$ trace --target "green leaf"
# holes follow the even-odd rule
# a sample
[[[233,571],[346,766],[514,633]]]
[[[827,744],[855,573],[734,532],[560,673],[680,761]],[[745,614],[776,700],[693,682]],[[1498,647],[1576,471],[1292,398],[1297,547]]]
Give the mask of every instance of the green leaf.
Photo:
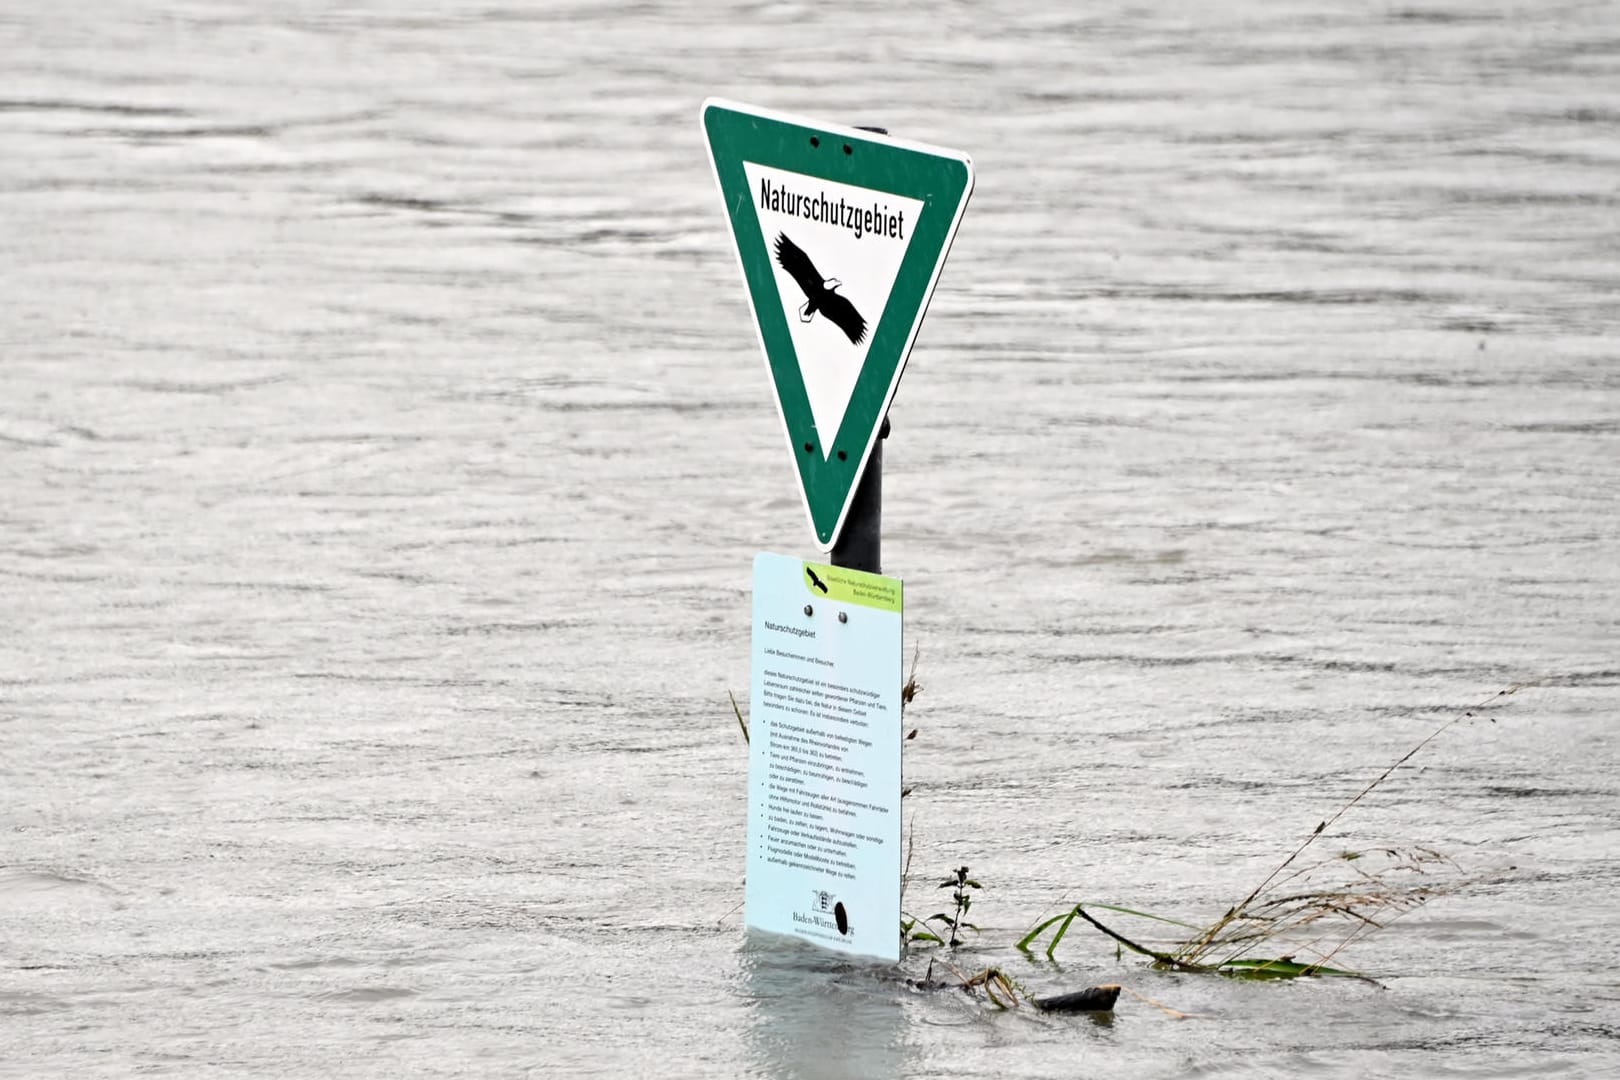
[[[1317,975],[1338,977],[1365,978],[1359,972],[1343,969],[1339,969],[1318,964],[1306,964],[1291,960],[1280,959],[1242,959],[1228,960],[1214,966],[1221,973],[1235,977],[1252,978],[1292,978]]]
[[[1045,954],[1049,960],[1053,959],[1053,954],[1058,944],[1066,933],[1080,909],[1078,903],[1075,908],[1070,911],[1048,944]]]
[[[1066,913],[1061,913],[1043,921],[1033,928],[1021,939],[1016,944],[1017,948],[1027,953],[1031,942],[1049,927],[1061,920],[1074,918],[1071,911]]]

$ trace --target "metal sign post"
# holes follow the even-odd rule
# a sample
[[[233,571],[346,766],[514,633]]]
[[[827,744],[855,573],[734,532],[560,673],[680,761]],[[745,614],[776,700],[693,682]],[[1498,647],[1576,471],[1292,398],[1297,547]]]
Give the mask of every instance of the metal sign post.
[[[843,529],[830,554],[832,564],[876,574],[882,574],[881,540],[883,459],[883,441],[888,438],[891,428],[889,420],[885,417],[848,511]]]

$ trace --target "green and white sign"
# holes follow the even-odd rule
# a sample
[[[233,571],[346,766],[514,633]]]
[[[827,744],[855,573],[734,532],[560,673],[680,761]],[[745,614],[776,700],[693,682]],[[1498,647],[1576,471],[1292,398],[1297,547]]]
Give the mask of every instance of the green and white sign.
[[[838,538],[860,476],[875,443],[973,186],[972,161],[963,153],[713,99],[702,110],[711,162],[719,185],[814,536],[821,550],[830,550]]]

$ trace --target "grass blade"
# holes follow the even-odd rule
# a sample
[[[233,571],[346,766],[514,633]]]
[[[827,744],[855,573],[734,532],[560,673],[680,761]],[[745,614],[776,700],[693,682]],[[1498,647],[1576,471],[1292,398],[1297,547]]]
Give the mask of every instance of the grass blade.
[[[1076,915],[1080,913],[1080,908],[1077,904],[1067,915],[1049,943],[1045,951],[1048,960],[1053,959],[1053,952],[1067,931]]]
[[[1015,944],[1018,949],[1027,953],[1031,942],[1049,927],[1061,920],[1072,919],[1073,914],[1072,910],[1066,913],[1061,913],[1043,921],[1033,928],[1021,939]]]

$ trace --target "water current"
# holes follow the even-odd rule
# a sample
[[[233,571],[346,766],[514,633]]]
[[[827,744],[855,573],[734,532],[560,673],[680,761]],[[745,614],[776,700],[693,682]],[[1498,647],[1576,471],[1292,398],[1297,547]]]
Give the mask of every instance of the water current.
[[[1611,1076],[1620,1070],[1620,769],[1620,5],[1467,1],[1035,4],[315,2],[6,0],[0,28],[0,1075],[802,1077]],[[965,149],[979,182],[893,408],[886,464],[884,569],[903,579],[920,692],[908,715],[909,910],[943,907],[938,879],[965,863],[982,885],[958,968],[1000,966],[1036,994],[1117,981],[1192,1018],[1124,996],[1111,1020],[1060,1018],[912,988],[930,949],[890,971],[747,937],[741,925],[746,756],[725,692],[748,687],[750,567],[757,550],[814,555],[697,121],[712,94]],[[1451,890],[1337,956],[1377,981],[1254,982],[1161,971],[1077,926],[1049,961],[1012,948],[1035,919],[1083,898],[1209,921],[1383,769],[1449,718],[1515,685],[1423,750],[1321,838],[1323,853],[1424,845],[1452,859]]]

